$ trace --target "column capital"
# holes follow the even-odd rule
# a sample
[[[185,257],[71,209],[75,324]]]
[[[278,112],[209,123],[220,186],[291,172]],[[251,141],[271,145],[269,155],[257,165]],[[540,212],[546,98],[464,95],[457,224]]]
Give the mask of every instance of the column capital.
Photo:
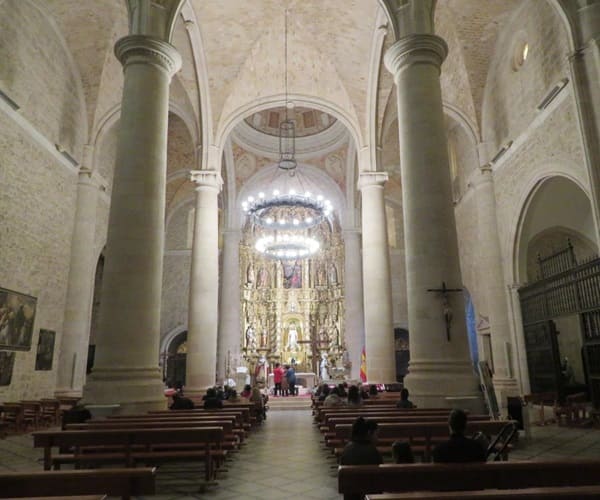
[[[219,193],[222,187],[223,181],[220,173],[214,170],[190,170],[190,177],[191,181],[195,183],[197,191],[202,190],[208,189],[212,189]]]
[[[493,171],[492,167],[489,163],[479,167],[474,173],[472,177],[473,183],[476,187],[481,186],[488,183],[493,183]]]
[[[401,38],[388,49],[384,57],[384,62],[387,69],[395,76],[404,69],[409,66],[416,64],[429,64],[434,66],[439,70],[448,53],[448,47],[444,39],[436,35],[428,34],[412,34]]]
[[[388,172],[373,171],[368,172],[361,172],[359,175],[358,185],[358,189],[362,191],[366,188],[371,187],[380,187],[382,188],[389,178]]]
[[[176,49],[170,44],[159,39],[144,35],[130,35],[122,38],[116,42],[114,51],[117,58],[122,64],[125,67],[132,64],[144,64],[153,65],[159,69],[166,72],[170,79],[181,68],[182,60],[180,55]]]

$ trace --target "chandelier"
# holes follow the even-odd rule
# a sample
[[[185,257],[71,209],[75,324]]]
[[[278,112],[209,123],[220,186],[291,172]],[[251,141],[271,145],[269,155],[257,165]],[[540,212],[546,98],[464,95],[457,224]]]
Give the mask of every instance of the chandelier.
[[[306,234],[308,230],[317,226],[330,216],[333,210],[332,202],[321,195],[315,195],[305,188],[302,176],[297,170],[298,165],[295,156],[295,121],[288,116],[288,111],[294,109],[294,104],[288,100],[288,31],[287,20],[288,12],[286,8],[285,13],[284,49],[285,101],[285,118],[281,122],[279,128],[279,159],[275,176],[280,179],[272,179],[271,184],[279,184],[282,189],[274,189],[270,195],[260,191],[257,195],[251,195],[242,202],[242,209],[255,225],[264,229],[266,233],[255,242],[255,250],[267,257],[277,259],[287,259],[306,258],[318,251],[320,246],[318,241]]]

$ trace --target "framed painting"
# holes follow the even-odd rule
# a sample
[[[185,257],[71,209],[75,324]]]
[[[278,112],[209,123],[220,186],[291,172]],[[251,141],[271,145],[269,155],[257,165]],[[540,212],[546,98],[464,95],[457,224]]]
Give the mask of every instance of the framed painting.
[[[11,384],[12,375],[13,371],[15,356],[15,352],[0,351],[0,386],[7,386]]]
[[[35,370],[52,370],[55,339],[55,332],[50,330],[40,329],[39,338],[36,357]]]
[[[24,294],[0,288],[0,349],[11,350],[30,350],[36,310],[36,298]]]

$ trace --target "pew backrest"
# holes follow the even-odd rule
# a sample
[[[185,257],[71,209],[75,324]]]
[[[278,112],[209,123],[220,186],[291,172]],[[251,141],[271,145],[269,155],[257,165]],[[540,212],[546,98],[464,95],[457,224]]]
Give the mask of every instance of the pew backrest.
[[[567,462],[547,461],[471,463],[455,464],[387,464],[376,466],[340,466],[338,470],[338,484],[339,492],[345,495],[363,495],[371,493],[420,491],[449,491],[495,489],[513,489],[535,487],[581,485],[597,485],[600,474],[600,460],[573,460]]]
[[[133,496],[154,495],[156,470],[152,468],[138,468],[134,469],[66,470],[67,471],[0,473],[0,498],[27,498],[43,496],[76,496],[96,494],[106,494],[127,499]]]

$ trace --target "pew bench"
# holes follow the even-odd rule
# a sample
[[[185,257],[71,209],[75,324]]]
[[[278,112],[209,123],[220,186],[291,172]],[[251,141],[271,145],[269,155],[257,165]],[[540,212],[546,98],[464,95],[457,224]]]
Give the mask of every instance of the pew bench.
[[[433,447],[438,443],[449,439],[449,430],[446,422],[414,422],[410,423],[383,423],[379,425],[377,447],[381,454],[390,454],[392,443],[397,440],[409,442],[415,455],[422,455],[423,461],[429,462]],[[468,421],[466,435],[471,435],[479,432],[493,436],[497,435],[509,421]],[[352,424],[336,425],[336,438],[344,445],[351,440]],[[343,451],[343,446],[333,448],[335,456],[340,457]],[[503,459],[507,460],[509,451],[505,451]]]
[[[448,499],[489,500],[538,500],[561,499],[600,499],[600,486],[594,485],[592,486],[568,486],[546,487],[528,488],[504,490],[493,489],[489,490],[464,491],[446,492],[420,492],[379,494],[366,495],[365,500],[425,500]]]
[[[598,486],[600,474],[600,460],[574,460],[569,462],[549,461],[505,462],[447,464],[393,464],[358,466],[339,466],[338,471],[338,490],[346,498],[353,498],[359,495],[363,495],[388,492],[393,493],[421,491],[459,491],[497,489],[508,490],[537,487]]]
[[[81,499],[85,495],[108,495],[129,499],[133,496],[154,495],[156,470],[152,468],[141,468],[137,469],[112,469],[39,472],[20,472],[0,473],[0,498],[21,498],[71,496]]]
[[[223,441],[223,428],[219,426],[163,429],[108,429],[53,431],[44,431],[33,433],[34,447],[44,449],[44,470],[60,469],[61,464],[72,463],[79,467],[95,464],[113,463],[122,464],[126,467],[134,467],[138,462],[158,464],[168,461],[178,461],[185,460],[205,462],[205,479],[209,481],[215,477],[216,471],[215,465],[223,462],[227,452],[220,447]],[[73,453],[61,453],[53,456],[52,448],[73,448]]]
[[[65,430],[86,430],[109,429],[170,429],[200,427],[222,427],[224,435],[221,447],[228,451],[233,451],[238,449],[241,441],[239,435],[234,432],[233,425],[234,418],[229,418],[225,419],[199,420],[194,419],[184,420],[177,419],[174,421],[151,420],[141,419],[143,420],[111,421],[106,420],[100,421],[89,421],[85,423],[77,424],[67,424]],[[187,446],[185,444],[178,446],[172,446],[181,448]]]

